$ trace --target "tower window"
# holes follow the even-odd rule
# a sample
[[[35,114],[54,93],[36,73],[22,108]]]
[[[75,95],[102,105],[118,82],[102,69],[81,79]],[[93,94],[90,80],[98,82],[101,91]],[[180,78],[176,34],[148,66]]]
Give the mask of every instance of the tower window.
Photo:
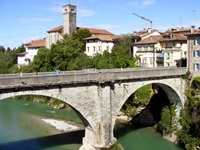
[[[73,8],[72,7],[71,12],[75,12],[75,9]]]

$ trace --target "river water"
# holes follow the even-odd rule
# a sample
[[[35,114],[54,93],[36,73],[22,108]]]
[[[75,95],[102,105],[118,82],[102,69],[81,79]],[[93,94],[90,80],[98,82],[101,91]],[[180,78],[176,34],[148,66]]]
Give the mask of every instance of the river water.
[[[18,100],[12,100],[11,98],[2,100],[0,102],[0,149],[3,150],[77,150],[81,147],[82,137],[84,137],[84,131],[82,123],[78,116],[72,109],[68,109],[56,110],[50,107],[45,104],[34,103],[30,101]],[[143,128],[139,129],[129,129],[125,131],[117,132],[118,134],[116,136],[118,139],[119,143],[123,146],[125,150],[183,150],[183,149],[172,143],[164,139],[157,133],[151,128]],[[62,131],[57,130],[53,127],[46,123],[42,121],[42,118],[52,118],[63,119],[67,120],[71,124],[76,125],[83,129],[83,130],[66,133]]]

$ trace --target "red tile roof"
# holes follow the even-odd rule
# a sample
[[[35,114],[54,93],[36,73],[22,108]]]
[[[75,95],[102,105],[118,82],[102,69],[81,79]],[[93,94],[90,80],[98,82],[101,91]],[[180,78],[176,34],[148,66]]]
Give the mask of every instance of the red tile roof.
[[[68,5],[64,5],[63,7],[68,6],[72,6],[77,7],[75,5],[67,4]]]
[[[186,42],[187,41],[187,37],[181,34],[175,34],[171,35],[171,39],[169,35],[169,38],[163,38],[158,41],[164,42],[173,41],[185,41]]]
[[[78,27],[77,30],[81,29],[85,29],[89,30],[92,34],[97,35],[98,34],[109,35],[113,35],[111,32],[101,29],[90,28],[82,27]]]
[[[187,36],[191,36],[200,35],[200,30],[198,30],[193,33],[184,34]]]
[[[113,35],[108,35],[98,34],[100,35],[95,35],[84,39],[87,40],[93,40],[98,39],[102,41],[107,41],[112,42],[114,38],[115,39],[120,37],[121,36]]]
[[[41,39],[43,40],[34,40],[25,44],[28,48],[35,48],[45,46],[45,39]]]
[[[91,28],[81,27],[77,27],[77,30],[84,29],[86,29],[90,31],[91,33],[95,35],[99,34],[110,35],[114,35],[112,33],[106,30],[100,29]],[[57,27],[56,27],[46,32],[49,32],[47,33],[56,32],[60,32],[61,34],[61,32],[64,27],[62,25]]]
[[[156,35],[158,36],[151,36],[142,40],[138,42],[134,43],[134,45],[138,45],[149,44],[155,44],[159,42],[159,40],[163,37],[160,35]]]
[[[21,53],[16,54],[18,55],[24,55],[29,53],[27,52],[23,52]]]
[[[64,28],[61,24],[61,26],[56,27],[46,32],[49,32],[47,33],[56,32],[60,32],[58,31],[62,32],[60,31]]]

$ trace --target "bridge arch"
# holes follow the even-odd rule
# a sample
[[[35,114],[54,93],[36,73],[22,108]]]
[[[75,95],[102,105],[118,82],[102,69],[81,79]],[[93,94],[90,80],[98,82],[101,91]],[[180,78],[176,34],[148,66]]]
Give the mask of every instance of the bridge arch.
[[[97,120],[95,120],[96,118],[92,116],[96,113],[93,108],[94,108],[95,102],[91,102],[91,97],[94,96],[88,93],[86,93],[83,97],[82,94],[79,92],[86,92],[91,90],[86,90],[86,88],[85,87],[81,87],[77,88],[74,86],[71,87],[63,87],[59,89],[55,89],[54,87],[50,88],[46,88],[42,87],[38,88],[35,90],[27,89],[29,90],[25,89],[18,91],[14,91],[0,94],[0,100],[11,97],[25,95],[38,95],[50,97],[58,99],[66,103],[71,106],[71,107],[79,116],[83,123],[85,127],[85,136],[91,137],[95,133],[95,129]],[[83,102],[85,101],[90,104],[84,105]],[[88,105],[93,105],[90,107],[86,106]],[[90,88],[94,88],[96,87],[92,87]]]
[[[171,104],[177,104],[176,107],[177,116],[179,116],[185,102],[185,93],[183,93],[183,92],[185,88],[185,82],[180,78],[173,78],[169,79],[166,79],[148,80],[129,82],[124,83],[116,84],[117,88],[115,89],[120,89],[121,86],[121,90],[115,92],[115,93],[119,92],[123,93],[122,96],[116,94],[116,101],[118,101],[119,105],[115,104],[119,107],[115,107],[115,116],[113,116],[114,123],[112,124],[115,124],[116,119],[122,107],[131,95],[137,90],[142,87],[146,85],[151,84],[153,85],[153,88],[161,88],[166,94]]]

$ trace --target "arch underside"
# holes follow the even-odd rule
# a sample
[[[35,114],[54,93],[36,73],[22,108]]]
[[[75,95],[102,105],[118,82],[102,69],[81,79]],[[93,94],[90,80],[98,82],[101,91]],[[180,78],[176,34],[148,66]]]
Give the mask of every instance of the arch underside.
[[[75,92],[74,93],[73,88],[71,89],[64,89],[66,88],[61,89],[47,88],[49,89],[44,88],[40,88],[36,90],[26,90],[12,91],[10,90],[9,92],[3,93],[0,94],[0,100],[5,99],[11,97],[27,95],[38,95],[45,96],[53,98],[55,98],[66,103],[75,111],[82,121],[85,127],[86,128],[90,130],[94,130],[92,129],[92,125],[93,124],[89,123],[94,121],[89,118],[89,120],[87,116],[89,113],[86,111],[82,111],[88,109],[83,108],[82,104],[75,102],[78,101],[73,99],[78,99]],[[65,94],[67,93],[73,93],[71,94]],[[79,95],[78,92],[77,94]],[[81,99],[80,101],[82,101]]]
[[[122,107],[131,95],[140,88],[146,85],[150,84],[154,85],[154,86],[162,89],[166,94],[168,99],[171,104],[176,104],[177,111],[177,115],[180,115],[180,112],[182,108],[184,105],[185,99],[185,95],[184,91],[185,87],[185,82],[181,81],[183,80],[179,78],[172,78],[168,79],[163,79],[149,80],[131,81],[125,83],[125,82],[116,83],[115,86],[115,92],[113,93],[121,93],[120,95],[118,94],[114,94],[115,99],[119,99],[117,104],[116,102],[115,105],[115,109],[113,114],[115,114],[113,120],[116,121],[117,115],[120,111]]]

